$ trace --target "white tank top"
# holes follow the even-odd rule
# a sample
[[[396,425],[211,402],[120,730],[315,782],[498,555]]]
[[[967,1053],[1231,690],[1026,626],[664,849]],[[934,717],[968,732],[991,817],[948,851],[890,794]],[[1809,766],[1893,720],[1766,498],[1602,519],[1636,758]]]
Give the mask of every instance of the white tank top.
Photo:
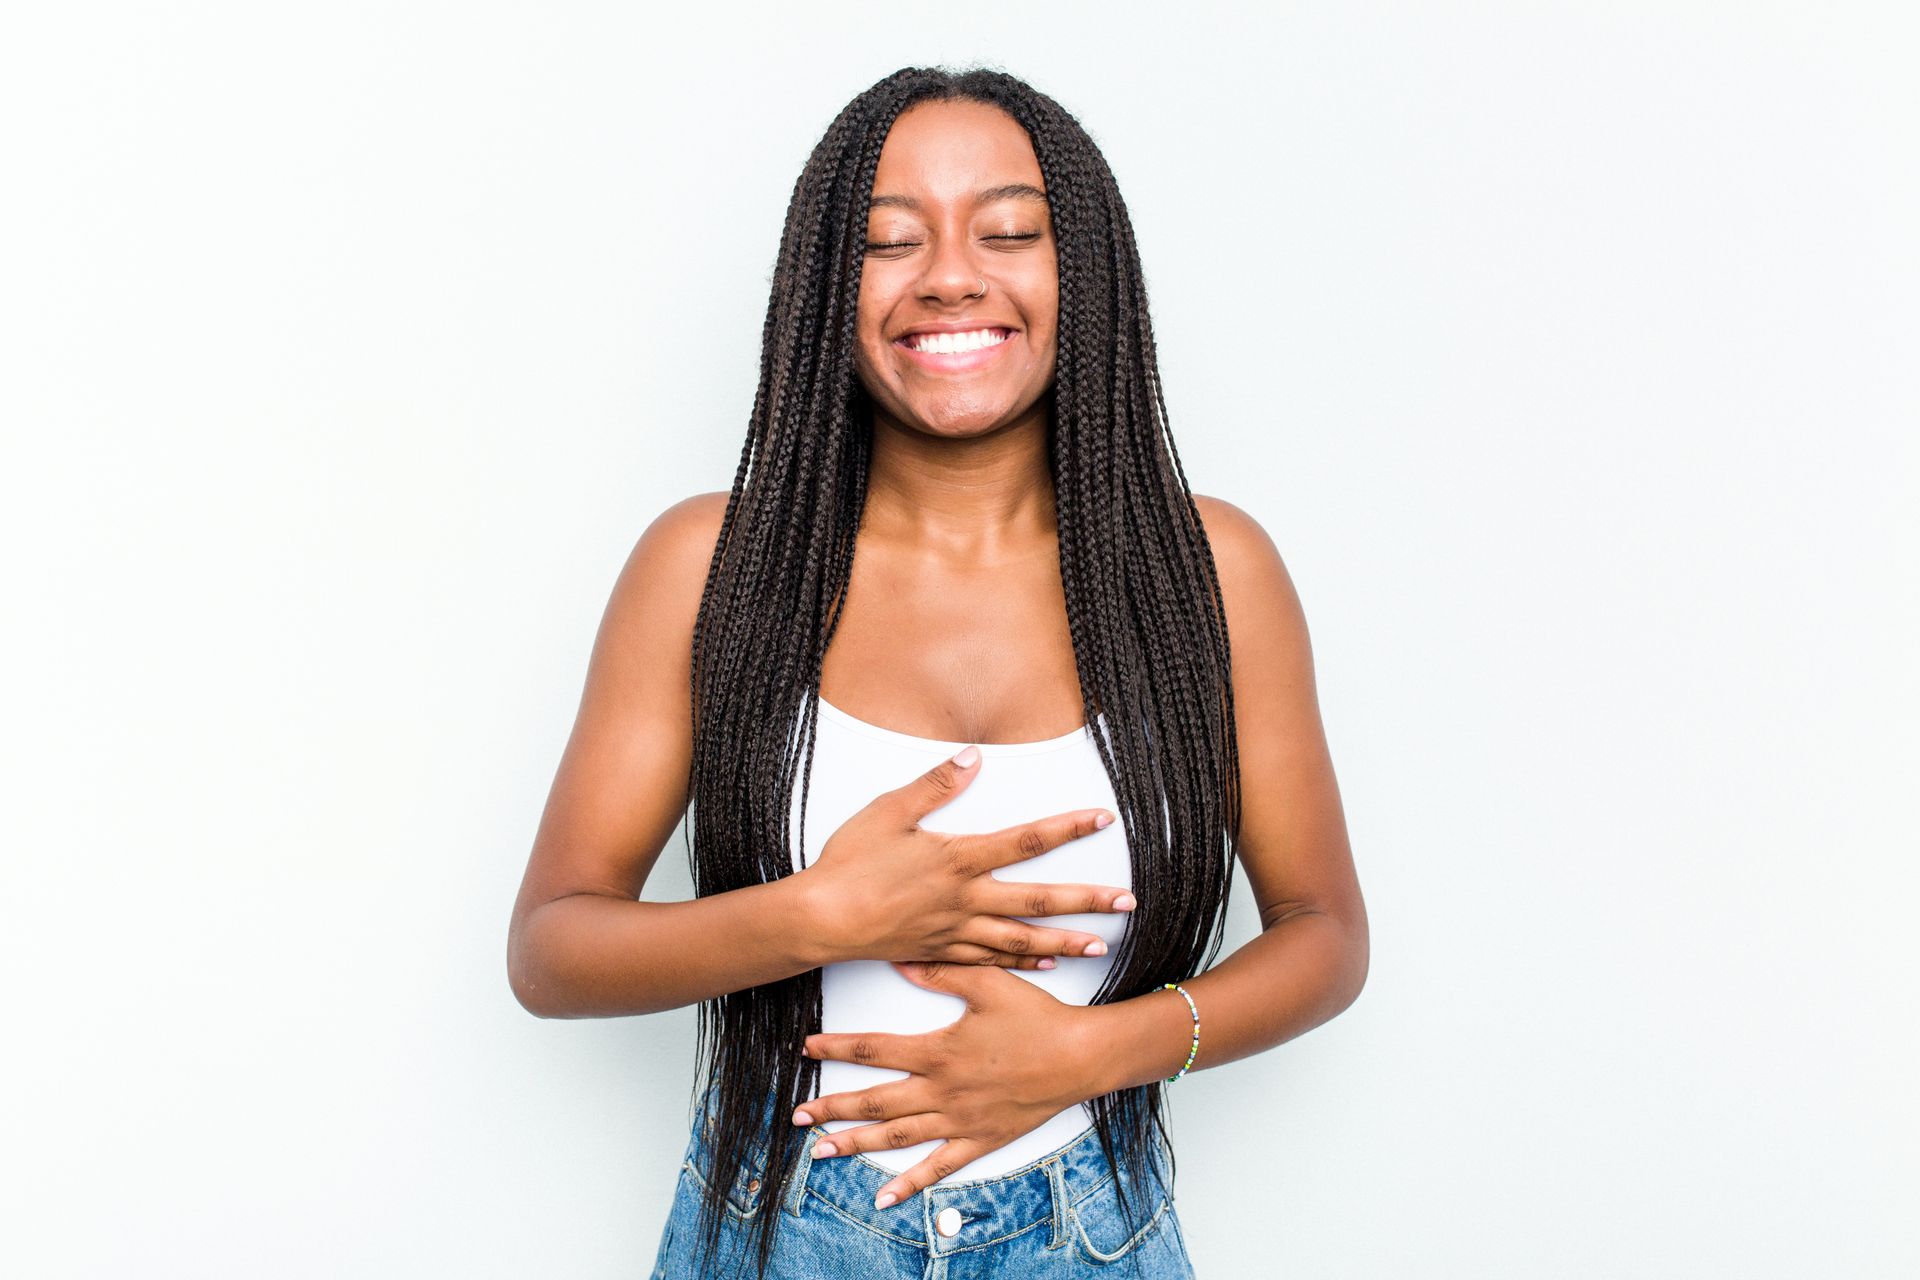
[[[1117,816],[1113,825],[990,873],[1004,881],[1110,885],[1132,890],[1129,851],[1115,796],[1086,725],[1070,733],[1040,742],[978,745],[982,758],[975,778],[959,795],[921,821],[924,829],[956,833],[983,833],[1075,809],[1105,808]],[[969,743],[918,737],[869,724],[821,700],[804,833],[799,830],[800,785],[795,777],[792,862],[799,869],[801,840],[810,866],[834,831],[881,793],[906,784]],[[964,1007],[960,997],[914,985],[882,959],[832,963],[822,969],[823,1032],[923,1033],[956,1021]],[[1004,970],[1013,977],[1035,983],[1066,1004],[1087,1005],[1110,968],[1132,913],[1103,912],[1020,919],[1095,934],[1108,945],[1104,957],[1058,956],[1053,970]],[[941,1183],[994,1177],[1019,1169],[1075,1140],[1093,1121],[1084,1101],[1058,1113],[1035,1129],[959,1168]],[[908,1076],[908,1071],[822,1059],[819,1094],[855,1091]],[[943,1138],[908,1147],[861,1152],[861,1156],[899,1173],[913,1167],[939,1147]],[[866,1120],[823,1121],[829,1133],[861,1126]]]

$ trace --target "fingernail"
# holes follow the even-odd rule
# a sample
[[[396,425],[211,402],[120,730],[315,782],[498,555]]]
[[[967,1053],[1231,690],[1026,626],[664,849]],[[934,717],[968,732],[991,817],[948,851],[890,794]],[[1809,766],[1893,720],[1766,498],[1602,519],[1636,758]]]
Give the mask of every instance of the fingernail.
[[[1041,958],[1037,964],[1037,968],[1042,969],[1049,970],[1056,967],[1055,961],[1050,958]]]
[[[886,1192],[876,1196],[875,1207],[883,1209],[895,1203],[897,1198],[895,1194],[891,1192]]]
[[[1095,827],[1102,829],[1111,824],[1114,820],[1113,815],[1103,811],[1096,816],[1094,820]]]
[[[1114,900],[1115,910],[1130,911],[1136,908],[1137,901],[1133,894],[1123,894]]]
[[[1107,948],[1103,941],[1096,939],[1085,948],[1083,954],[1089,956],[1100,956],[1106,954]]]
[[[796,1110],[793,1116],[793,1121],[796,1125],[807,1126],[812,1124],[813,1120],[809,1113],[804,1110]]]
[[[952,758],[953,762],[963,768],[969,768],[979,759],[979,752],[977,747],[970,745],[959,752]]]
[[[837,1149],[831,1142],[823,1141],[815,1145],[813,1152],[814,1157],[830,1157],[837,1154]]]

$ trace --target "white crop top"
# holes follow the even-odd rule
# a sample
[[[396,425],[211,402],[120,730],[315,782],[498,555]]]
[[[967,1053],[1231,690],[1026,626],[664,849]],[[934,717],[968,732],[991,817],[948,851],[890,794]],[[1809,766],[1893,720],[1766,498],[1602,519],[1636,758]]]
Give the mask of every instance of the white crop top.
[[[921,821],[926,830],[978,834],[1077,809],[1104,808],[1116,815],[1115,823],[1029,859],[990,872],[1001,881],[1102,884],[1132,889],[1129,850],[1115,795],[1085,725],[1071,733],[1042,741],[1012,744],[977,743],[982,756],[975,778],[959,795]],[[801,840],[810,866],[834,831],[883,792],[903,786],[967,744],[919,737],[869,724],[821,700],[804,833],[800,832],[798,776],[793,802],[793,865],[799,869]],[[922,1033],[956,1021],[964,1006],[959,997],[914,985],[882,959],[831,963],[822,972],[823,1032]],[[1132,913],[1113,912],[1020,918],[1097,935],[1108,945],[1104,957],[1058,956],[1053,970],[1004,970],[1014,977],[1035,983],[1063,1002],[1087,1006],[1110,967]],[[993,1177],[1021,1168],[1075,1140],[1092,1122],[1090,1108],[1079,1102],[1011,1143],[963,1165],[941,1183]],[[905,1071],[834,1060],[821,1060],[819,1094],[853,1091],[908,1076]],[[910,1147],[862,1152],[857,1156],[901,1173],[919,1163],[945,1140],[936,1138]],[[841,1120],[821,1124],[830,1132],[861,1126],[867,1121]]]

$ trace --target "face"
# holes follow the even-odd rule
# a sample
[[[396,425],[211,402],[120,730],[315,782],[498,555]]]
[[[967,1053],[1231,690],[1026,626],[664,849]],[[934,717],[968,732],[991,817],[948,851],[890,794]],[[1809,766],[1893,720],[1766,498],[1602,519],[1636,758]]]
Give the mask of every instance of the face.
[[[879,157],[869,211],[857,317],[859,374],[880,415],[905,429],[954,438],[984,434],[1032,414],[1053,380],[1059,286],[1056,246],[1039,163],[1024,128],[998,107],[967,101],[917,103],[896,117]]]

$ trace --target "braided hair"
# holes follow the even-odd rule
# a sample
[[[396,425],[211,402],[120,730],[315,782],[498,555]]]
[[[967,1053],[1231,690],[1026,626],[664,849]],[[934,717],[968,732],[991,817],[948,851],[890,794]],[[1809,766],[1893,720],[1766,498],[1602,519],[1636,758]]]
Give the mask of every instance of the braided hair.
[[[894,119],[919,101],[971,101],[1000,107],[1029,134],[1044,181],[1057,242],[1059,330],[1048,447],[1066,611],[1087,722],[1104,714],[1109,737],[1093,736],[1128,837],[1136,906],[1093,1004],[1139,996],[1209,967],[1220,949],[1239,827],[1239,776],[1224,612],[1215,562],[1169,431],[1135,234],[1109,165],[1080,123],[1049,96],[996,69],[904,68],[879,80],[839,112],[811,153],[791,193],[763,328],[760,374],[748,430],[693,629],[690,857],[698,897],[792,875],[790,807],[799,770],[802,806],[811,770],[821,668],[848,585],[868,483],[873,405],[855,370],[856,311],[874,172]],[[800,1054],[801,1041],[821,1025],[820,969],[703,1001],[697,1024],[699,1090],[712,1086],[711,1167],[703,1170],[698,1236],[706,1254],[717,1248],[726,1193],[755,1150],[764,1154],[762,1209],[752,1219],[759,1274],[765,1276],[797,1146],[806,1136],[785,1118],[817,1089],[819,1063]],[[1154,1142],[1172,1164],[1160,1081],[1087,1100],[1109,1169],[1120,1151],[1138,1168]],[[1125,1180],[1115,1179],[1130,1222]]]

